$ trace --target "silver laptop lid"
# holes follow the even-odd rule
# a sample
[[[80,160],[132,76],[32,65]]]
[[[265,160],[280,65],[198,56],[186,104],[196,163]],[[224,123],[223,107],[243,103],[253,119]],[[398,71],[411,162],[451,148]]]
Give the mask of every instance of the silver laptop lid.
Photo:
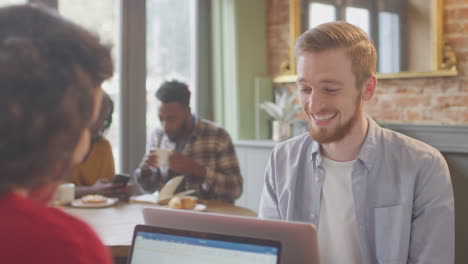
[[[315,226],[309,223],[295,222],[287,222],[268,220],[264,220],[255,218],[226,215],[210,213],[168,209],[164,208],[144,207],[143,214],[145,224],[160,227],[181,229],[185,230],[239,236],[277,241],[281,243],[281,250],[280,263],[309,264],[315,264],[319,263],[317,239]]]

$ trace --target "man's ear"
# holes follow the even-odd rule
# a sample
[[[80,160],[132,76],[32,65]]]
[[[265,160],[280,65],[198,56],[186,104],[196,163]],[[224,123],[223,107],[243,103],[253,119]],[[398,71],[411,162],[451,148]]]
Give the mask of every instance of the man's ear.
[[[374,95],[377,83],[377,80],[374,74],[364,83],[363,89],[362,98],[364,101],[369,101],[373,96]]]

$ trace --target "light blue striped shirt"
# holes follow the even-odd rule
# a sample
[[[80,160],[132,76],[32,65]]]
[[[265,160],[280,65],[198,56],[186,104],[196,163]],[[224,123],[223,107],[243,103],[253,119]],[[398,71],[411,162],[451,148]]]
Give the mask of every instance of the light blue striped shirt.
[[[352,170],[352,188],[356,217],[359,246],[364,263],[422,263],[447,264],[454,263],[454,201],[451,180],[447,164],[440,152],[431,146],[393,131],[382,128],[368,117],[369,123],[368,132]],[[260,206],[259,218],[307,222],[314,223],[319,228],[321,193],[326,176],[321,164],[322,158],[319,145],[306,133],[277,145],[273,151],[266,172],[266,176]]]

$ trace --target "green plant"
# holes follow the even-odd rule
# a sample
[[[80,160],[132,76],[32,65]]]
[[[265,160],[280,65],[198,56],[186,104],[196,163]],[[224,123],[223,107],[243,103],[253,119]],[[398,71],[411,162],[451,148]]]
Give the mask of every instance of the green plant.
[[[277,121],[290,123],[293,120],[294,116],[298,114],[301,110],[301,106],[295,103],[296,94],[292,94],[285,90],[275,94],[275,103],[266,101],[261,104],[260,108],[267,112],[273,119]]]

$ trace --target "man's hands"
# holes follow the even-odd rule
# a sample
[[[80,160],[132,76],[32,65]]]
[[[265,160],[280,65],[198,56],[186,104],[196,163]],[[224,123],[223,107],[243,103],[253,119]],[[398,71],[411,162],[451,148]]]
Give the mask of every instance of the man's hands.
[[[158,167],[158,158],[155,150],[150,150],[148,154],[146,154],[144,158],[142,170],[147,170],[151,167],[157,168]]]
[[[113,183],[107,179],[99,179],[94,185],[90,186],[80,186],[75,188],[75,196],[80,197],[89,194],[99,194],[108,197],[116,197],[123,200],[128,199],[131,194],[130,191],[131,190],[130,186],[120,183]]]
[[[195,161],[189,157],[178,152],[173,150],[169,158],[169,167],[172,171],[183,174],[190,175],[195,175],[201,177],[206,177],[206,168]],[[144,159],[140,177],[143,179],[148,177],[153,174],[150,170],[150,167],[159,168],[157,155],[156,151],[152,150],[147,154]]]

